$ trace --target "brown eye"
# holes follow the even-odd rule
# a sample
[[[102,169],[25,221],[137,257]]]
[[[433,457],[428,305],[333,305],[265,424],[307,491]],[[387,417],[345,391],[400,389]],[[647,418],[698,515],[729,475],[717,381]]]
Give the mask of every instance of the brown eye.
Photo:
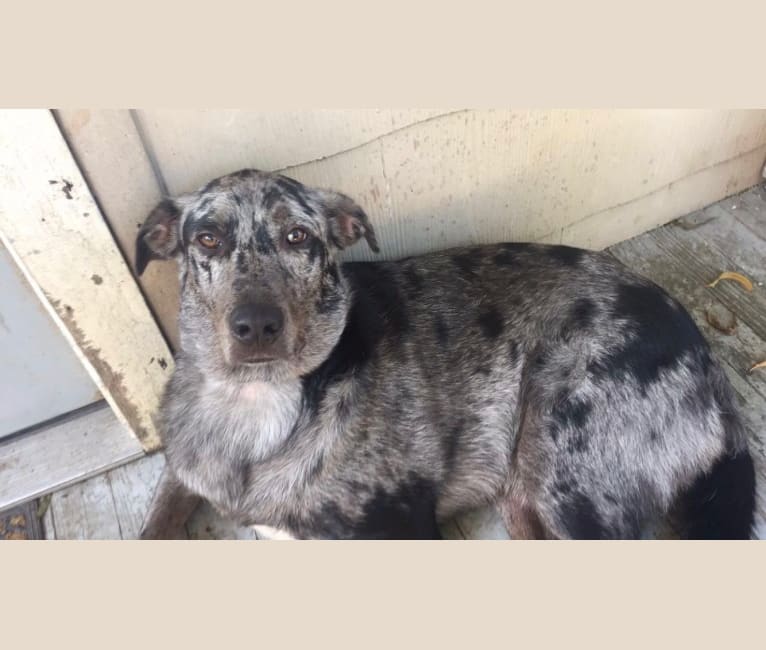
[[[220,239],[211,234],[207,233],[201,233],[197,238],[198,243],[202,246],[207,249],[212,250],[216,249],[220,247],[222,243]]]
[[[286,239],[288,243],[292,245],[296,245],[304,242],[308,237],[308,233],[304,230],[300,228],[292,228],[287,234]]]

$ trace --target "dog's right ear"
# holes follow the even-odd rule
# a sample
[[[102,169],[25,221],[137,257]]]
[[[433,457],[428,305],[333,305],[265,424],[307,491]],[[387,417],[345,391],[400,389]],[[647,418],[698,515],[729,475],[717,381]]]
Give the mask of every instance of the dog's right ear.
[[[182,210],[178,203],[171,199],[164,199],[153,209],[139,230],[136,241],[136,251],[135,262],[138,275],[142,274],[149,262],[155,259],[168,259],[176,255],[180,248],[179,225]]]

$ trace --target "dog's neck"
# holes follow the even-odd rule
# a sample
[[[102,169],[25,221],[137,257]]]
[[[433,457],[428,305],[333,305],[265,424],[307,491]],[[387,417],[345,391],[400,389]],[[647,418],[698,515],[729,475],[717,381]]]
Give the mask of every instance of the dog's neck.
[[[302,386],[299,380],[287,381],[278,383],[262,381],[233,382],[207,377],[203,385],[201,398],[203,406],[210,405],[210,411],[217,414],[219,433],[223,438],[229,438],[233,441],[252,443],[256,459],[265,459],[277,451],[285,442],[292,432],[300,415],[302,396]]]

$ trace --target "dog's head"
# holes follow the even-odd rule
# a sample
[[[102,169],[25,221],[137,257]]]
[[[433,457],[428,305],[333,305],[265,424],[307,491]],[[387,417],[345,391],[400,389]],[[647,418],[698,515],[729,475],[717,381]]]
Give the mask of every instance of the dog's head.
[[[177,258],[181,268],[181,340],[184,353],[217,368],[246,376],[271,377],[305,373],[317,366],[330,352],[344,328],[349,296],[336,259],[338,252],[364,237],[373,251],[378,251],[375,234],[364,211],[349,197],[332,191],[309,188],[288,177],[252,170],[244,170],[216,179],[197,192],[160,202],[142,225],[137,237],[136,266],[140,275],[151,260]]]

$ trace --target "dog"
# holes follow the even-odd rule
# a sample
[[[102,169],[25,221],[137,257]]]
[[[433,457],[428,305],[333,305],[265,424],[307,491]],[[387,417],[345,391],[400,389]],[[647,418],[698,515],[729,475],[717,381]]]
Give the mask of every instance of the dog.
[[[197,192],[160,202],[139,230],[135,249],[138,274],[154,259],[177,259],[181,270],[180,349],[157,418],[168,461],[141,535],[145,539],[173,537],[201,498],[210,501],[221,514],[245,525],[267,525],[301,539],[439,539],[441,523],[468,509],[495,503],[513,539],[639,539],[653,520],[670,521],[683,538],[749,538],[754,518],[755,474],[743,424],[730,385],[689,314],[659,287],[630,271],[609,255],[565,246],[513,243],[456,248],[394,261],[340,264],[339,253],[362,239],[379,253],[375,232],[364,210],[345,194],[309,187],[280,174],[244,170],[213,180]]]

